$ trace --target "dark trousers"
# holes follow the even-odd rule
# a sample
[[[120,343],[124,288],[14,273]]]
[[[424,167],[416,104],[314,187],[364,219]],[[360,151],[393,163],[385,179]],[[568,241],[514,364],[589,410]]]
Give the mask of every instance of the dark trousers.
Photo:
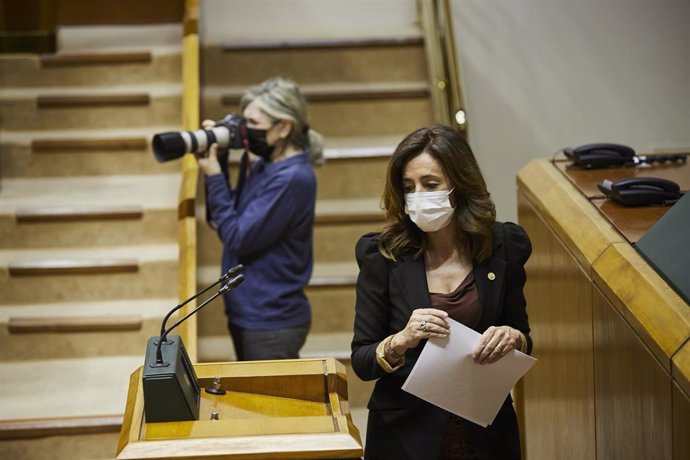
[[[310,328],[310,322],[295,327],[272,330],[255,330],[245,329],[234,325],[229,322],[229,328],[234,345],[238,361],[281,359],[299,359],[299,351],[304,344]]]

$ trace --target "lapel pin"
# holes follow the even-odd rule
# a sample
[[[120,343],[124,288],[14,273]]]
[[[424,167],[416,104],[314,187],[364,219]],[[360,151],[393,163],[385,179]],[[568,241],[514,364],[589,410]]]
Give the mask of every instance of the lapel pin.
[[[496,276],[493,272],[489,272],[487,276],[489,280],[493,281],[494,279],[495,281]]]

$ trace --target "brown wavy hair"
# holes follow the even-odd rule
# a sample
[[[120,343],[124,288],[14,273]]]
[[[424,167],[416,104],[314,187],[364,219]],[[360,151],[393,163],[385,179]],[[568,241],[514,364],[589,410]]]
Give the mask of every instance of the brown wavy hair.
[[[477,263],[488,259],[492,252],[493,236],[493,226],[496,216],[495,207],[482,174],[472,151],[462,134],[451,127],[440,125],[435,125],[428,128],[421,128],[411,133],[398,145],[389,162],[385,186],[381,203],[386,215],[387,223],[382,232],[379,244],[379,250],[386,258],[394,260],[404,253],[412,252],[419,257],[426,247],[425,234],[409,218],[405,212],[403,181],[404,170],[408,162],[425,151],[440,163],[452,189],[455,202],[455,218],[458,244],[464,244],[471,251],[473,261]]]

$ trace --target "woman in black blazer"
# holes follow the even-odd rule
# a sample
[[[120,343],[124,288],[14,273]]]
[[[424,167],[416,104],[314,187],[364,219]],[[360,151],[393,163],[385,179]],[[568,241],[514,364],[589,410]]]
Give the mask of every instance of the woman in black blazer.
[[[492,424],[485,429],[401,390],[427,339],[449,334],[448,316],[483,334],[472,357],[479,364],[491,364],[515,348],[529,354],[532,346],[523,290],[525,279],[524,265],[531,252],[530,240],[524,230],[516,224],[495,222],[495,209],[476,161],[463,136],[452,128],[438,125],[414,131],[402,141],[391,158],[382,202],[387,216],[387,225],[381,233],[364,235],[356,245],[356,255],[360,270],[357,283],[356,313],[352,346],[352,366],[362,380],[378,379],[368,405],[369,413],[364,459],[520,459],[519,432],[511,398],[507,398]]]

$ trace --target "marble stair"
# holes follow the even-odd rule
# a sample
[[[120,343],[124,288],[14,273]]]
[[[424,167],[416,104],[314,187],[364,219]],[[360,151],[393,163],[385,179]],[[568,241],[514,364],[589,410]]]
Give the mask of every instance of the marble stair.
[[[163,315],[177,303],[178,262],[177,205],[180,186],[179,164],[156,164],[148,144],[154,132],[180,128],[181,72],[180,43],[182,29],[178,24],[175,42],[166,47],[153,44],[147,49],[64,49],[52,56],[0,55],[0,193],[0,334],[0,458],[114,458],[130,374],[142,364],[147,338],[158,333]]]

